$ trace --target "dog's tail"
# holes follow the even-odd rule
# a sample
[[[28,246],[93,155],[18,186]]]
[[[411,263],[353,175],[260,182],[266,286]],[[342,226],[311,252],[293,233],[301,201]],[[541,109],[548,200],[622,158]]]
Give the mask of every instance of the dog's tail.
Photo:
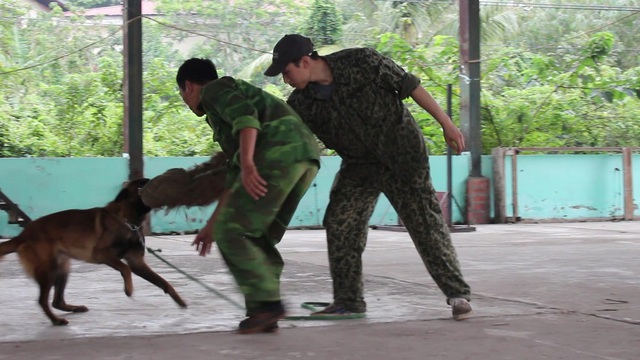
[[[24,238],[20,236],[17,236],[7,241],[0,243],[0,260],[5,255],[16,252],[19,246],[24,242]]]

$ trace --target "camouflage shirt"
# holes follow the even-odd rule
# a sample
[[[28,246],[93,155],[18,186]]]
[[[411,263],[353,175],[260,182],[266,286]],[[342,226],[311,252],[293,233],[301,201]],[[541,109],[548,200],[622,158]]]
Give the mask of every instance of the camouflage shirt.
[[[417,163],[428,163],[423,135],[403,102],[420,83],[419,78],[407,72],[390,59],[369,48],[354,48],[340,51],[323,57],[331,68],[333,79],[330,90],[313,82],[303,89],[294,91],[287,101],[298,113],[309,127],[328,148],[333,149],[343,158],[343,163],[377,163],[397,171],[413,171]]]
[[[319,151],[317,142],[309,129],[291,107],[276,97],[244,81],[228,77],[223,77],[209,83],[202,89],[200,106],[206,113],[208,123],[214,131],[214,141],[219,143],[223,151],[232,161],[232,165],[239,166],[239,131],[244,128],[251,127],[259,130],[255,148],[254,160],[257,165],[290,163],[307,160],[319,160]]]

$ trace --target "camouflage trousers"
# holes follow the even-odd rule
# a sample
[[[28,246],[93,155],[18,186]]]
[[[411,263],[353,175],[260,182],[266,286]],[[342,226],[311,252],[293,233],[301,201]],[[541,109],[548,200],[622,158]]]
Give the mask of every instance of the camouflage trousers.
[[[336,176],[330,195],[330,201],[323,221],[327,235],[329,263],[333,284],[334,304],[353,312],[366,312],[366,304],[363,293],[362,256],[367,242],[368,224],[380,194],[384,193],[402,220],[427,270],[437,285],[448,299],[458,297],[470,299],[470,288],[463,278],[457,258],[456,253],[429,175],[429,163],[418,166],[412,174],[397,174],[378,164],[344,164]]]
[[[260,302],[280,300],[280,277],[285,263],[276,247],[282,238],[296,210],[299,203],[317,174],[319,166],[317,161],[303,161],[298,163],[278,165],[270,164],[268,168],[257,168],[261,175],[268,183],[266,195],[258,200],[251,198],[244,188],[237,172],[231,171],[228,176],[236,176],[237,180],[230,187],[228,196],[222,201],[213,225],[213,237],[224,260],[244,296],[248,314],[259,306]]]

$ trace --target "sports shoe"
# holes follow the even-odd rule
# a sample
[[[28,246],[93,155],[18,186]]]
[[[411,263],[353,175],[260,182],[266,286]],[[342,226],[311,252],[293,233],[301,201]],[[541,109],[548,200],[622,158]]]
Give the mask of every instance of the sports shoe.
[[[277,322],[274,323],[264,328],[262,332],[265,333],[274,333],[278,332],[279,328],[279,326]]]
[[[457,321],[465,320],[470,317],[472,313],[472,309],[469,303],[466,299],[462,298],[453,298],[448,301],[452,307],[452,311],[453,319]]]
[[[276,332],[278,328],[277,321],[283,319],[286,315],[284,308],[280,302],[272,302],[265,306],[261,309],[240,322],[238,332],[241,334],[250,334],[262,332],[267,333]]]
[[[354,313],[342,307],[338,306],[334,304],[332,304],[320,311],[314,312],[309,315],[312,316],[341,316],[350,315],[354,314]]]
[[[274,333],[278,332],[279,328],[278,322],[276,322],[272,324],[265,327],[262,332],[265,333]],[[252,315],[249,313],[247,313],[246,318],[250,317]]]

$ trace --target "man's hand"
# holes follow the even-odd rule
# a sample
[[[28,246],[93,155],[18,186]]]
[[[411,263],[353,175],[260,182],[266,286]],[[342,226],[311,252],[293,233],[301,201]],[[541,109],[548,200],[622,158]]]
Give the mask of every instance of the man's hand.
[[[267,183],[260,175],[254,163],[254,156],[256,143],[259,130],[257,128],[247,127],[240,130],[239,134],[240,142],[240,154],[241,176],[242,183],[248,194],[256,201],[267,193]]]
[[[205,256],[211,253],[212,244],[214,240],[212,234],[212,227],[208,221],[205,225],[198,233],[192,244],[196,246],[196,251],[198,251],[200,256],[206,257]]]
[[[243,185],[246,190],[251,197],[256,200],[266,195],[267,191],[267,183],[260,175],[255,165],[252,163],[250,164],[243,164],[241,170],[241,177]]]
[[[428,91],[419,85],[412,91],[411,96],[414,101],[436,119],[443,129],[445,141],[455,153],[460,154],[465,148],[464,137],[461,132],[451,120],[449,116],[445,113]]]
[[[211,253],[212,244],[215,240],[213,237],[213,229],[215,225],[217,217],[221,211],[225,208],[229,195],[229,190],[225,189],[221,195],[216,208],[214,212],[207,222],[203,227],[198,233],[192,244],[196,246],[196,251],[198,251],[200,256],[205,256]]]
[[[456,154],[460,154],[465,148],[465,142],[464,137],[462,133],[459,128],[455,126],[455,124],[451,123],[446,126],[443,126],[444,136],[446,142],[452,149]]]

